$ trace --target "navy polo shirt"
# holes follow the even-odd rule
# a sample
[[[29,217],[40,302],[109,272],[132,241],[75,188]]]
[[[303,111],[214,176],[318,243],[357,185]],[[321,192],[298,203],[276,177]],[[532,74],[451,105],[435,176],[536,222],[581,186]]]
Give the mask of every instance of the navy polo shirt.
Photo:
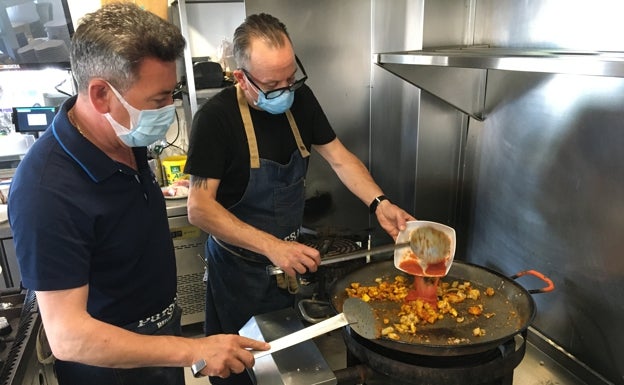
[[[94,317],[108,323],[122,326],[160,312],[174,300],[176,291],[176,268],[173,244],[169,230],[164,197],[147,162],[146,147],[133,148],[138,166],[138,172],[113,160],[82,136],[68,121],[67,111],[76,102],[73,97],[65,103],[46,132],[35,142],[19,165],[11,184],[8,203],[9,215],[23,286],[36,291],[64,290],[89,284],[87,311]]]

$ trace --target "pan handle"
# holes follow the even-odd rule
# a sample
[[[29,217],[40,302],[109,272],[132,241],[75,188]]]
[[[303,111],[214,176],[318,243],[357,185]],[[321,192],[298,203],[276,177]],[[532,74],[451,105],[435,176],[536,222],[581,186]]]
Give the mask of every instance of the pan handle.
[[[543,274],[535,270],[527,270],[518,273],[510,277],[513,279],[516,279],[523,276],[528,275],[532,275],[544,281],[548,285],[540,289],[532,289],[527,291],[532,294],[549,292],[554,290],[555,286],[552,280]]]

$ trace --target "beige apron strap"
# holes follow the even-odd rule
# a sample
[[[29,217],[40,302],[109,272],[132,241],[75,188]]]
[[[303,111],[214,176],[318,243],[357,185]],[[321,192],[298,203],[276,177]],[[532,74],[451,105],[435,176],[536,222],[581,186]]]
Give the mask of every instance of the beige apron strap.
[[[244,96],[244,92],[237,83],[236,87],[237,89],[237,97],[239,108],[245,129],[248,141],[251,168],[259,168],[260,166],[258,148],[252,121],[247,101]],[[298,148],[303,158],[310,156],[310,154],[302,140],[297,124],[290,110],[286,110],[286,114]]]
[[[248,104],[243,91],[238,84],[236,85],[237,91],[237,97],[239,108],[247,137],[250,157],[250,165],[251,169],[260,167],[259,155],[256,138],[250,113]]]
[[[292,114],[290,110],[286,110],[286,114],[289,122],[299,150],[303,158],[310,156],[310,154],[302,140],[298,127]]]

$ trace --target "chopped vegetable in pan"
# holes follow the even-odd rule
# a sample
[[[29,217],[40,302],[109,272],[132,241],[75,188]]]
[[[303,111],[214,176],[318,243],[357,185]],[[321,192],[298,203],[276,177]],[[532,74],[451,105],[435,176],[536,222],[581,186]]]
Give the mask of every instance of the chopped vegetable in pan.
[[[414,286],[423,286],[417,279],[412,283],[404,276],[398,275],[392,281],[379,278],[375,280],[376,285],[368,286],[362,285],[358,282],[353,282],[345,290],[349,297],[357,297],[367,302],[382,303],[394,303],[396,306],[377,307],[377,316],[381,319],[384,326],[381,331],[383,337],[393,340],[408,340],[419,331],[419,328],[425,327],[447,317],[454,318],[457,323],[462,323],[469,317],[479,317],[492,318],[496,313],[486,311],[486,303],[483,297],[492,297],[495,293],[494,288],[488,287],[482,292],[468,281],[434,282],[437,300],[429,301],[422,298],[414,292]],[[473,336],[478,337],[486,335],[486,330],[480,326],[473,330]]]

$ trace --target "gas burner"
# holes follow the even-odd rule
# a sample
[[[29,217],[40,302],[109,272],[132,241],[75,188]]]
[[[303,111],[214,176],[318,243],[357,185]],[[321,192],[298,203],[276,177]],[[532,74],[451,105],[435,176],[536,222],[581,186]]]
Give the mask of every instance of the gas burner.
[[[519,364],[524,356],[526,347],[526,332],[515,335],[495,348],[478,353],[454,356],[445,355],[435,356],[428,356],[408,353],[395,350],[374,344],[358,335],[348,328],[343,335],[347,350],[347,366],[364,364],[373,370],[365,382],[371,385],[392,383],[399,385],[412,383],[412,379],[417,378],[424,383],[442,383],[452,385],[511,385],[513,380],[513,371]]]
[[[358,232],[347,230],[340,230],[329,228],[323,228],[314,230],[303,228],[300,237],[300,242],[315,248],[320,252],[322,256],[331,256],[350,252],[358,250],[366,245],[368,237],[368,230]]]
[[[320,239],[312,239],[304,241],[303,243],[320,251],[322,257],[325,257],[353,252],[362,248],[361,242],[345,238],[322,238]]]
[[[303,317],[310,322],[317,322],[335,314],[328,301],[330,289],[334,282],[339,278],[362,266],[367,261],[362,258],[354,260],[338,262],[320,266],[316,272],[303,274],[299,278],[299,289],[297,301]],[[320,251],[321,258],[339,255],[359,250],[365,247],[367,237],[358,235],[353,232],[337,231],[323,229],[318,231],[304,230],[301,234],[300,242]],[[309,310],[310,314],[306,314]]]

